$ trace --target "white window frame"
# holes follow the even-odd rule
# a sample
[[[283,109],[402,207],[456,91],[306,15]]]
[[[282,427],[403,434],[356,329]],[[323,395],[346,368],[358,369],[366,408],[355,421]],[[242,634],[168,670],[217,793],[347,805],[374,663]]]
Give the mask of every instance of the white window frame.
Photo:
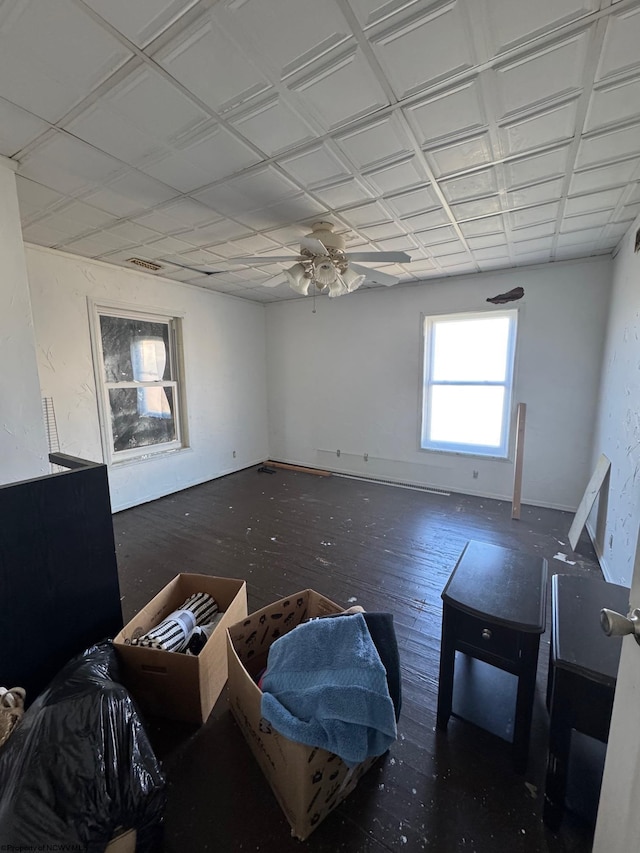
[[[513,391],[515,367],[518,309],[504,309],[499,311],[465,312],[443,315],[423,315],[423,362],[420,446],[423,450],[506,459],[509,457]],[[434,337],[433,328],[439,323],[481,320],[485,320],[492,317],[505,317],[509,319],[509,335],[506,354],[507,362],[504,381],[435,381],[432,376]],[[428,439],[429,420],[431,409],[432,388],[437,385],[499,386],[505,389],[501,430],[501,442],[498,447],[478,444],[465,444],[454,442],[433,441]]]
[[[89,299],[91,338],[101,436],[105,463],[112,465],[141,461],[184,449],[187,445],[182,336],[182,326],[183,316],[163,312],[156,309],[142,310],[118,303],[99,303]],[[169,380],[106,382],[100,320],[101,315],[125,319],[164,324],[168,326],[170,376]],[[172,388],[173,392],[174,416],[176,438],[172,441],[153,444],[117,451],[114,448],[109,391],[114,388],[132,388],[139,389],[146,387]]]

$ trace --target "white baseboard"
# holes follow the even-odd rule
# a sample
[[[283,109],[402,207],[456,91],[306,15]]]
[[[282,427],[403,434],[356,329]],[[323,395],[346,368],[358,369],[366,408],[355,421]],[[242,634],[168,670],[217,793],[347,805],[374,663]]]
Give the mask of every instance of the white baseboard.
[[[264,459],[262,457],[253,461],[245,462],[241,466],[229,468],[218,472],[212,476],[210,475],[180,484],[179,487],[166,492],[146,496],[133,502],[124,502],[122,505],[118,504],[112,504],[112,514],[113,514],[160,499],[217,479],[221,477],[247,469],[263,463]]]
[[[371,482],[427,491],[432,490],[437,493],[447,493],[500,501],[512,504],[512,494],[506,495],[489,492],[484,492],[455,488],[445,485],[414,481],[409,481],[405,478],[383,475],[368,475],[359,470],[347,468],[338,469],[325,465],[321,465],[322,470],[335,474]],[[575,513],[577,507],[546,502],[523,499],[522,506],[532,506]],[[306,462],[293,459],[275,458],[271,457],[271,461],[308,468],[318,467]]]

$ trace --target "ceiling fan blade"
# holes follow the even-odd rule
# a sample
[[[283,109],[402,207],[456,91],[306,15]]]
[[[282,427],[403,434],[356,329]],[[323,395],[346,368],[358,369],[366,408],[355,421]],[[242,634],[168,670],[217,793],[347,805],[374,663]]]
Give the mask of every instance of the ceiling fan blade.
[[[286,256],[241,256],[233,258],[227,258],[223,261],[226,263],[232,263],[247,264],[251,263],[260,264],[268,264],[273,262],[280,263],[288,262],[292,263],[296,261],[298,256],[293,254]]]
[[[319,239],[306,236],[300,237],[300,246],[315,255],[320,255],[324,256],[328,255],[328,251],[324,244]]]
[[[197,274],[204,275],[212,275],[223,274],[229,271],[223,270],[219,270],[215,271],[211,270],[207,270],[199,268],[175,261],[160,258],[159,261],[191,271]]]
[[[391,286],[396,284],[401,280],[396,277],[380,271],[363,267],[357,264],[349,263],[349,268],[353,271],[366,276],[366,281],[369,282],[386,286]]]
[[[411,256],[404,252],[347,252],[347,257],[349,261],[353,261],[383,263],[407,263],[411,261]]]

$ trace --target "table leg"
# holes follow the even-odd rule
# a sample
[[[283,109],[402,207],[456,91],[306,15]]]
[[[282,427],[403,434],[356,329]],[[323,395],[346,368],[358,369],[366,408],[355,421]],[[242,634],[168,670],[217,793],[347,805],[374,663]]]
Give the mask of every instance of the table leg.
[[[437,713],[437,727],[446,730],[448,722],[452,709],[452,704],[454,677],[455,650],[453,618],[448,606],[444,603],[443,610],[439,678]]]
[[[516,773],[525,774],[528,759],[529,745],[533,706],[536,684],[537,664],[540,638],[538,634],[522,634],[521,639],[521,654],[515,715],[513,746],[513,757]]]
[[[553,680],[550,715],[549,743],[543,815],[543,822],[554,831],[559,828],[563,817],[572,729],[571,700],[571,686],[567,681],[562,670],[556,669]]]

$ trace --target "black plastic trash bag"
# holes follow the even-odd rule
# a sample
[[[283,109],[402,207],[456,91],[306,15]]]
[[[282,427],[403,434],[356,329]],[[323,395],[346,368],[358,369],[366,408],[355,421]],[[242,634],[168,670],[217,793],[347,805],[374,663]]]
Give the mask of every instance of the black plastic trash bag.
[[[119,682],[117,658],[110,642],[105,641],[91,647],[66,665],[32,704],[0,752],[0,845],[14,845],[15,849],[63,849],[91,853],[103,851],[117,832],[135,828],[137,833],[136,853],[152,853],[159,841],[165,802],[165,780],[130,695]]]

